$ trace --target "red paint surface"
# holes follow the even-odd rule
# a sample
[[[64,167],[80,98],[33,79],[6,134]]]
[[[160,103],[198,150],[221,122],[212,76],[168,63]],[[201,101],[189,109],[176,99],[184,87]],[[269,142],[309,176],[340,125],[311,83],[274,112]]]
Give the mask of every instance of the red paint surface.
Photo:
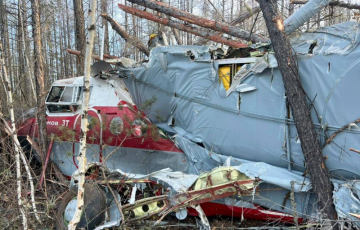
[[[150,122],[136,107],[132,107],[123,102],[121,107],[100,107],[102,106],[92,107],[98,112],[89,111],[89,115],[93,117],[96,121],[94,126],[87,132],[87,144],[100,144],[100,122],[98,122],[98,115],[100,115],[103,123],[103,129],[102,134],[103,144],[110,146],[118,146],[121,144],[122,147],[135,148],[164,151],[179,152],[183,152],[177,148],[171,140],[163,138],[159,135],[154,135],[155,130],[158,128]],[[79,143],[81,120],[78,114],[71,115],[67,114],[64,116],[47,116],[47,134],[49,135],[54,134],[62,139],[62,141],[72,141],[71,132],[68,131],[75,131],[75,141]],[[29,118],[22,123],[17,134],[20,136],[24,136],[28,135],[35,138],[38,138],[38,129],[35,118]],[[110,130],[110,122],[115,117],[119,117],[123,120],[124,126],[123,132],[119,135],[112,134]],[[138,127],[132,127],[132,121],[136,119],[142,119],[148,126],[147,132],[140,136],[136,136],[135,134],[139,135]]]
[[[238,207],[221,204],[217,203],[205,202],[200,205],[202,208],[206,216],[231,216],[239,218],[244,217],[242,218],[264,221],[278,221],[282,223],[293,223],[293,217],[284,213],[273,211],[267,210],[255,205],[256,209]],[[196,210],[192,208],[187,208],[189,216],[199,216]],[[299,217],[298,222],[301,223],[303,219]],[[266,212],[272,212],[270,213],[264,213]]]

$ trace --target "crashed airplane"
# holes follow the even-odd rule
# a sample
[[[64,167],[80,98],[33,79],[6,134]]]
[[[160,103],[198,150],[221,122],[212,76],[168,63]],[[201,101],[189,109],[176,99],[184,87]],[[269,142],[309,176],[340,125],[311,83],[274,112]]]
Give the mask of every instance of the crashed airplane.
[[[158,224],[169,212],[175,212],[177,218],[181,220],[189,216],[200,216],[199,225],[210,228],[206,216],[219,215],[288,223],[310,221],[321,222],[316,194],[312,193],[311,182],[305,173],[306,169],[299,139],[287,100],[282,79],[270,44],[256,44],[246,48],[226,52],[221,49],[204,46],[160,46],[152,49],[148,63],[137,63],[124,58],[118,60],[115,68],[103,69],[104,65],[99,64],[91,81],[88,144],[87,153],[88,170],[85,188],[85,213],[77,228],[102,229],[120,225],[124,218],[127,222],[142,220],[156,215]],[[311,112],[334,187],[333,198],[339,220],[352,221],[359,228],[360,206],[360,164],[360,141],[359,118],[360,78],[356,77],[360,69],[359,24],[352,22],[321,28],[313,32],[293,35],[291,41],[298,58],[299,71],[303,86],[311,102]],[[48,133],[55,135],[51,151],[51,159],[65,175],[71,177],[71,188],[59,207],[57,225],[58,230],[65,228],[74,215],[78,172],[76,158],[79,151],[80,118],[83,77],[56,81],[52,86],[46,100]],[[29,118],[19,131],[20,138],[37,135],[35,119]]]

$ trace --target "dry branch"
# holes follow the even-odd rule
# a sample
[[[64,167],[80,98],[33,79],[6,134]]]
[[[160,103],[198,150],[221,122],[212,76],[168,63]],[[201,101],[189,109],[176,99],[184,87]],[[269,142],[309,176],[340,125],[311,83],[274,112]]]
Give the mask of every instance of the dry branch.
[[[342,1],[333,1],[329,3],[329,6],[336,6],[345,8],[349,9],[353,9],[360,10],[360,5],[356,4],[346,3]],[[309,1],[305,0],[294,0],[290,3],[295,4],[305,4]]]
[[[195,35],[209,39],[215,42],[221,43],[236,48],[243,48],[248,46],[238,41],[224,39],[217,35],[213,35],[208,31],[203,30],[198,28],[189,26],[170,20],[166,18],[161,18],[159,17],[144,11],[142,11],[132,7],[128,7],[124,5],[120,4],[118,4],[121,9],[127,13],[143,18],[171,27],[174,27],[180,30],[191,33]]]
[[[67,51],[67,53],[79,56],[84,54],[81,53],[81,51],[69,49],[65,50]],[[120,57],[118,57],[113,55],[105,54],[103,55],[104,59],[116,59]],[[100,60],[100,56],[98,55],[92,55],[92,59],[99,60]]]
[[[360,150],[357,150],[353,148],[350,148],[349,150],[360,154]]]
[[[128,42],[133,45],[137,48],[147,56],[149,56],[149,49],[140,41],[138,39],[131,36],[122,28],[118,22],[117,22],[107,14],[101,14],[101,16],[109,22],[114,30],[127,42]]]
[[[197,25],[206,28],[225,33],[238,38],[246,40],[250,40],[253,42],[269,42],[269,40],[260,37],[256,35],[251,34],[247,31],[241,29],[237,27],[232,26],[219,22],[214,21],[201,17],[197,16],[170,6],[166,4],[149,0],[127,0],[133,3],[141,5],[157,11],[171,16],[184,21],[188,23]]]
[[[238,24],[244,21],[249,18],[255,14],[259,13],[261,9],[259,8],[261,7],[255,7],[250,10],[242,14],[231,22],[230,25],[233,26]],[[201,39],[199,39],[197,43],[199,45],[201,45],[205,44],[208,40],[203,38]],[[224,33],[220,32],[217,32],[212,35],[216,35],[220,36]]]
[[[242,14],[231,22],[230,25],[233,26],[242,22],[247,19],[261,11],[260,7],[255,7],[251,9],[252,10],[246,12]]]
[[[346,129],[347,129],[352,125],[350,124],[355,124],[360,122],[360,118],[358,119],[357,119],[352,122],[349,122],[351,123],[345,125],[332,134],[332,136],[326,140],[325,146],[324,147],[328,144],[340,133]]]

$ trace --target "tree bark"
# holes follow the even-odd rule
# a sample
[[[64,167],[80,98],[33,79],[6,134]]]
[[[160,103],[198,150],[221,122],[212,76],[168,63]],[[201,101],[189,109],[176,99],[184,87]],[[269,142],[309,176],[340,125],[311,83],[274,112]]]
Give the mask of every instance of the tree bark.
[[[28,96],[30,96],[30,104],[32,105],[34,101],[36,103],[37,99],[36,94],[34,83],[32,67],[29,61],[30,55],[31,57],[29,47],[30,47],[28,33],[26,27],[27,29],[27,19],[26,21],[27,16],[26,9],[26,1],[22,0],[21,5],[19,2],[20,19],[21,25],[20,23],[20,28],[22,32],[22,51],[24,55],[26,67],[27,71],[24,71],[27,81],[27,88]]]
[[[43,61],[43,57],[41,47],[42,47],[41,42],[40,24],[39,9],[39,5],[38,0],[31,0],[32,14],[33,39],[34,41],[34,56],[35,60],[34,65],[35,80],[36,84],[37,100],[37,118],[39,137],[38,136],[39,144],[41,149],[41,153],[39,153],[42,157],[42,159],[45,154],[47,149],[47,145],[46,114],[45,99],[44,80]]]
[[[318,139],[312,120],[310,113],[310,108],[306,99],[305,93],[303,89],[299,75],[296,56],[283,29],[281,31],[277,26],[283,22],[275,8],[277,0],[257,0],[260,5],[270,36],[280,71],[281,72],[288,101],[290,105],[299,137],[301,142],[302,151],[304,155],[307,169],[311,179],[313,188],[318,197],[318,205],[323,215],[323,219],[328,219],[335,220],[337,215],[335,209],[332,196],[333,188],[330,180],[330,176],[328,172]]]
[[[131,36],[127,33],[125,29],[121,27],[119,23],[118,23],[112,18],[107,14],[101,14],[101,16],[109,22],[114,30],[127,42],[131,43],[133,45],[137,48],[143,53],[147,56],[149,56],[149,51],[147,47],[139,40],[138,39]]]
[[[104,17],[102,20],[102,25],[104,30],[105,28],[104,43],[104,48],[103,52],[104,54],[109,53],[109,40],[108,25],[107,21]],[[101,14],[107,14],[107,7],[108,5],[107,0],[101,0]]]
[[[345,8],[350,9],[360,10],[360,5],[358,4],[344,3],[346,2],[340,1],[333,1],[329,3],[329,6],[336,6]],[[305,0],[294,0],[290,2],[293,4],[305,4],[309,1]]]
[[[231,22],[230,25],[234,26],[235,25],[240,23],[247,19],[261,11],[260,7],[255,7],[250,10],[252,11],[248,11],[242,14]]]
[[[70,32],[69,11],[70,10],[68,5],[68,1],[66,0],[65,1],[66,19],[66,25],[67,43],[67,47],[71,47],[71,39]],[[67,55],[67,59],[69,60],[69,66],[70,70],[69,72],[69,76],[66,77],[74,76],[73,60],[71,56],[72,55]]]
[[[22,193],[22,181],[21,176],[20,155],[20,151],[18,145],[16,145],[17,137],[15,122],[14,112],[14,108],[11,83],[10,83],[5,66],[2,43],[0,45],[0,69],[1,79],[4,84],[3,85],[6,89],[7,99],[10,116],[11,130],[7,130],[12,133],[11,134],[14,145],[15,155],[16,178],[17,187],[16,191],[19,208],[22,217],[22,221],[23,229],[26,230],[28,229],[28,226],[26,214],[26,207],[23,202]],[[0,118],[4,118],[2,113],[0,110]],[[4,123],[5,126],[8,123]]]
[[[228,34],[235,37],[246,40],[250,40],[253,42],[268,42],[268,39],[265,39],[253,34],[250,34],[249,32],[233,26],[229,26],[226,24],[220,22],[209,20],[205,18],[199,17],[189,13],[170,6],[166,4],[160,2],[156,2],[149,0],[127,0],[129,1],[149,8],[158,11],[189,23],[194,24],[199,26],[217,31]]]
[[[67,50],[66,49],[67,53],[75,55],[81,55],[81,51],[74,50],[68,49]],[[116,59],[120,57],[118,57],[113,55],[105,54],[103,55],[104,59]],[[92,55],[92,57],[91,58],[96,60],[100,60],[100,56],[98,55]]]
[[[189,26],[170,20],[166,18],[160,18],[149,13],[144,11],[139,10],[135,8],[125,6],[121,4],[118,4],[121,9],[126,12],[137,16],[143,18],[166,25],[172,27],[174,27],[180,30],[191,33],[198,36],[206,38],[215,42],[221,43],[235,48],[243,48],[248,47],[247,45],[238,41],[230,40],[225,39],[220,36],[213,35],[208,31],[206,31],[202,29]]]
[[[81,0],[73,0],[75,23],[75,45],[76,49],[80,51],[84,54],[85,54],[85,42],[86,38],[85,33],[85,25],[83,7],[83,1]],[[84,75],[84,55],[83,55],[78,56],[78,57],[76,65],[77,69],[77,75],[80,76]]]
[[[83,97],[81,117],[81,127],[79,157],[78,155],[79,167],[78,191],[77,202],[77,207],[73,218],[69,224],[69,230],[75,230],[77,225],[80,220],[84,208],[84,192],[85,176],[87,159],[86,156],[86,145],[88,126],[88,112],[90,92],[90,72],[91,58],[94,44],[96,15],[96,0],[91,0],[90,5],[88,24],[88,39],[86,43],[85,65],[84,68],[85,72],[84,79],[84,84]]]
[[[260,7],[255,7],[250,10],[242,14],[238,17],[233,20],[232,21],[230,24],[232,26],[234,26],[241,23],[247,19],[251,17],[255,14],[259,13],[261,11]],[[200,38],[197,42],[198,45],[204,45],[208,40],[203,38],[201,40]],[[219,36],[223,34],[222,32],[218,32],[213,34],[213,35],[217,35]]]

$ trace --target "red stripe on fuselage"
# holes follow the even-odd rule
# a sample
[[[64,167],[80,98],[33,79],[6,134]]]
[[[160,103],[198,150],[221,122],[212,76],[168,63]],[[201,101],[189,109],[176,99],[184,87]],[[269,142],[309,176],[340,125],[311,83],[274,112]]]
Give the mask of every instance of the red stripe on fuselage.
[[[88,114],[91,116],[89,129],[87,135],[87,143],[90,144],[113,146],[118,146],[153,150],[179,152],[183,152],[177,148],[171,140],[161,137],[156,126],[149,121],[146,117],[135,108],[128,104],[126,104],[119,107],[102,107],[100,106],[92,107]],[[47,135],[54,134],[62,141],[72,141],[79,142],[81,120],[79,114],[71,114],[67,113],[62,116],[61,113],[47,116]],[[38,135],[38,126],[35,127],[35,118],[31,118],[22,123],[24,124],[18,133],[21,136],[32,135],[33,129],[36,128],[34,135],[36,139]],[[136,119],[141,119],[147,125],[147,130],[139,137],[135,136],[132,131],[132,122]],[[123,124],[123,130],[119,135],[113,134],[110,129],[110,121],[116,117],[122,118]],[[101,128],[102,130],[102,144],[100,136]],[[98,120],[100,116],[101,122]]]

